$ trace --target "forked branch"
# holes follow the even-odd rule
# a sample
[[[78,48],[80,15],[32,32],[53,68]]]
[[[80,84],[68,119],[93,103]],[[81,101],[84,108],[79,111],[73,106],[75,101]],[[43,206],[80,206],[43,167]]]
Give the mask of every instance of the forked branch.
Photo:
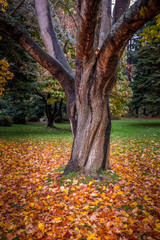
[[[52,57],[48,54],[33,40],[22,26],[11,17],[9,16],[5,13],[1,12],[0,17],[0,28],[1,26],[8,35],[9,35],[20,44],[23,49],[34,59],[38,62],[45,68],[59,81],[63,88],[65,92],[67,97],[71,98],[75,94],[74,89],[74,79],[70,73],[63,67],[61,63],[54,58]]]
[[[79,21],[78,29],[77,44],[77,51],[76,49],[77,59],[80,60],[84,60],[89,58],[93,52],[94,35],[97,21],[97,15],[99,7],[99,5],[101,1],[99,0],[90,0],[92,1],[84,0],[78,0],[77,3],[77,9]]]
[[[49,4],[48,0],[35,0],[35,6],[37,13],[38,20],[40,28],[42,39],[46,48],[48,52],[51,56],[56,58],[63,66],[65,68],[69,71],[71,75],[74,75],[70,66],[68,62],[60,45],[60,43],[57,37],[52,20],[50,11]]]
[[[99,53],[98,59],[98,63],[97,67],[101,73],[99,74],[107,74],[108,71],[109,73],[109,69],[112,69],[112,65],[116,66],[120,58],[124,48],[129,40],[135,32],[139,29],[148,21],[160,13],[160,4],[159,0],[138,0],[135,4],[130,7],[120,18],[111,29],[108,36],[104,42],[104,43]]]

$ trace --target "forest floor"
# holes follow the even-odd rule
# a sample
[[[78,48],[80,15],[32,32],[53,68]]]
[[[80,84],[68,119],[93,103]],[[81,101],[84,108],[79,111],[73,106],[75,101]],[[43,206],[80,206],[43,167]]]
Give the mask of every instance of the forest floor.
[[[160,231],[160,203],[159,199],[160,161],[159,145],[160,133],[160,120],[130,119],[126,119],[112,122],[111,149],[110,157],[111,161],[112,171],[104,173],[106,177],[103,181],[94,179],[86,175],[73,173],[61,178],[59,176],[63,171],[65,165],[68,161],[71,153],[72,139],[69,124],[56,124],[57,129],[46,129],[44,125],[14,125],[11,127],[0,127],[0,237],[1,240],[35,240],[39,239],[43,240],[66,239],[93,240],[91,239],[103,240],[107,239],[112,240],[128,240],[132,239],[153,240],[159,239]]]

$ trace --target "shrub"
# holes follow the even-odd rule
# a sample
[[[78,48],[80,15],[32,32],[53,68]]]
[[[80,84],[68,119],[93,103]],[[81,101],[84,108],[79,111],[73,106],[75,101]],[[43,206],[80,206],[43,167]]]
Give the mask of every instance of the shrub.
[[[13,125],[13,122],[11,117],[6,115],[0,115],[0,126],[9,126]]]
[[[39,121],[39,120],[38,116],[34,115],[30,116],[28,116],[27,119],[28,122],[35,122]]]

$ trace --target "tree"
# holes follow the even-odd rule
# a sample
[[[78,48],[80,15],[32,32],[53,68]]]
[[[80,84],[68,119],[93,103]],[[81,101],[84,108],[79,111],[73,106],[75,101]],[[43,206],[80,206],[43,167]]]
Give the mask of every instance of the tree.
[[[154,20],[149,21],[141,32],[140,34],[141,40],[141,42],[142,46],[146,46],[146,44],[151,43],[156,43],[158,44],[160,40],[160,14],[153,19]]]
[[[127,51],[124,51],[123,55],[120,62],[117,77],[117,81],[110,94],[110,98],[109,98],[111,117],[114,118],[118,118],[122,116],[124,116],[128,113],[129,109],[128,105],[131,100],[132,94],[132,90],[130,86],[130,81],[128,78],[128,60]]]
[[[131,100],[132,94],[132,89],[130,86],[130,82],[127,81],[127,76],[123,75],[121,71],[119,69],[118,73],[118,77],[117,82],[112,91],[111,92],[109,101],[110,103],[110,110],[112,118],[118,118],[122,116],[124,116],[128,113],[129,109],[128,105]]]
[[[160,112],[160,66],[160,46],[154,43],[154,44],[150,45],[150,44],[144,47],[141,47],[136,54],[136,63],[134,67],[135,67],[135,75],[133,79],[132,85],[133,93],[134,93],[133,98],[131,104],[132,109],[137,111],[137,115],[138,114],[140,109],[144,115],[152,115],[154,116],[159,114]]]
[[[134,35],[134,39],[138,39],[138,43],[136,40],[132,45],[129,52],[131,67],[132,65],[133,72],[131,80],[131,84],[133,91],[133,96],[132,100],[129,105],[131,114],[133,114],[137,116],[142,114],[145,115],[153,115],[151,116],[159,115],[160,110],[159,107],[160,102],[159,101],[159,93],[160,89],[159,76],[159,57],[160,51],[159,47],[160,37],[159,33],[160,31],[160,24],[159,20],[160,18],[160,14],[153,19],[146,23],[143,28],[142,28]]]
[[[49,127],[54,128],[55,126],[53,124],[54,120],[58,117],[61,117],[62,120],[62,106],[63,102],[65,99],[65,95],[62,87],[56,79],[52,78],[48,71],[47,71],[43,68],[40,66],[38,66],[39,71],[39,75],[37,71],[37,80],[35,84],[34,85],[34,93],[38,96],[39,96],[45,105],[45,111],[47,119],[47,127]]]
[[[6,110],[8,114],[12,116],[15,123],[25,123],[25,118],[27,115],[27,106],[30,102],[33,95],[33,85],[35,81],[36,77],[35,77],[34,73],[36,66],[33,60],[12,38],[8,38],[4,32],[4,31],[0,30],[0,35],[3,37],[0,41],[1,46],[0,51],[0,59],[6,58],[8,62],[6,66],[6,60],[0,61],[0,70],[2,67],[3,71],[0,71],[0,79],[3,80],[5,79],[5,86],[3,83],[3,93],[1,98],[5,99],[8,106]],[[8,74],[10,69],[10,75],[5,75]],[[12,77],[10,76],[12,72]],[[8,71],[7,69],[8,65]],[[2,65],[3,62],[3,67]],[[6,68],[6,72],[5,71]]]
[[[127,43],[134,33],[148,21],[160,12],[160,5],[159,0],[138,0],[128,10],[129,4],[129,0],[117,0],[115,5],[114,16],[111,28],[111,0],[96,0],[92,1],[82,0],[77,0],[77,17],[78,25],[76,51],[76,74],[75,76],[63,52],[55,32],[51,16],[48,0],[35,0],[35,6],[39,23],[42,38],[46,48],[46,52],[29,36],[24,28],[5,12],[1,12],[0,19],[0,26],[26,50],[29,54],[52,74],[61,84],[65,92],[67,99],[67,106],[71,127],[74,137],[71,157],[64,171],[65,174],[83,169],[85,173],[90,173],[99,169],[109,167],[109,145],[111,125],[109,106],[108,100],[111,90],[115,84],[118,65],[124,49]]]

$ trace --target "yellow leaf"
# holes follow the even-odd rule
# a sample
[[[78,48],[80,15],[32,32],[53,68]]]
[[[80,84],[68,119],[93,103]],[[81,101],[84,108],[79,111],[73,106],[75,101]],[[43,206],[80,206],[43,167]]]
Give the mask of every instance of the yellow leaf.
[[[29,205],[30,207],[34,207],[35,203],[34,205],[34,202],[30,202]]]
[[[129,224],[134,224],[135,222],[135,220],[130,217],[128,219]]]
[[[69,220],[73,222],[74,221],[73,217],[69,216],[68,219]]]
[[[77,235],[77,239],[79,239],[83,237],[81,236],[83,235],[79,234]]]
[[[39,223],[38,225],[38,229],[42,231],[44,231],[45,226],[44,225],[43,223]]]
[[[87,214],[86,210],[85,212],[80,212],[82,215],[86,215]]]
[[[156,222],[158,223],[155,223],[156,228],[159,229],[160,229],[160,222]]]
[[[41,190],[42,188],[42,186],[39,186],[38,189]]]
[[[123,191],[118,191],[117,193],[118,195],[122,195],[123,193]]]
[[[87,237],[87,240],[94,240],[95,239],[97,235],[95,233],[91,233],[90,236]]]
[[[75,227],[74,229],[75,231],[79,231],[79,228]]]
[[[133,232],[133,230],[132,229],[128,229],[127,232],[130,236]]]
[[[104,223],[106,221],[102,218],[100,218],[100,223]]]
[[[46,199],[50,199],[50,195],[48,195],[47,194]]]
[[[144,197],[144,200],[148,201],[146,200],[150,200],[152,199],[147,196],[149,195],[144,195],[143,199]]]
[[[142,221],[145,223],[149,223],[151,221],[147,218],[144,218]]]
[[[0,202],[0,206],[1,206],[5,203],[4,202],[2,199]]]
[[[89,205],[86,205],[86,207],[85,205],[83,209],[85,210],[89,209]]]
[[[131,202],[131,206],[136,207],[137,206],[137,202],[133,202],[132,204]]]

